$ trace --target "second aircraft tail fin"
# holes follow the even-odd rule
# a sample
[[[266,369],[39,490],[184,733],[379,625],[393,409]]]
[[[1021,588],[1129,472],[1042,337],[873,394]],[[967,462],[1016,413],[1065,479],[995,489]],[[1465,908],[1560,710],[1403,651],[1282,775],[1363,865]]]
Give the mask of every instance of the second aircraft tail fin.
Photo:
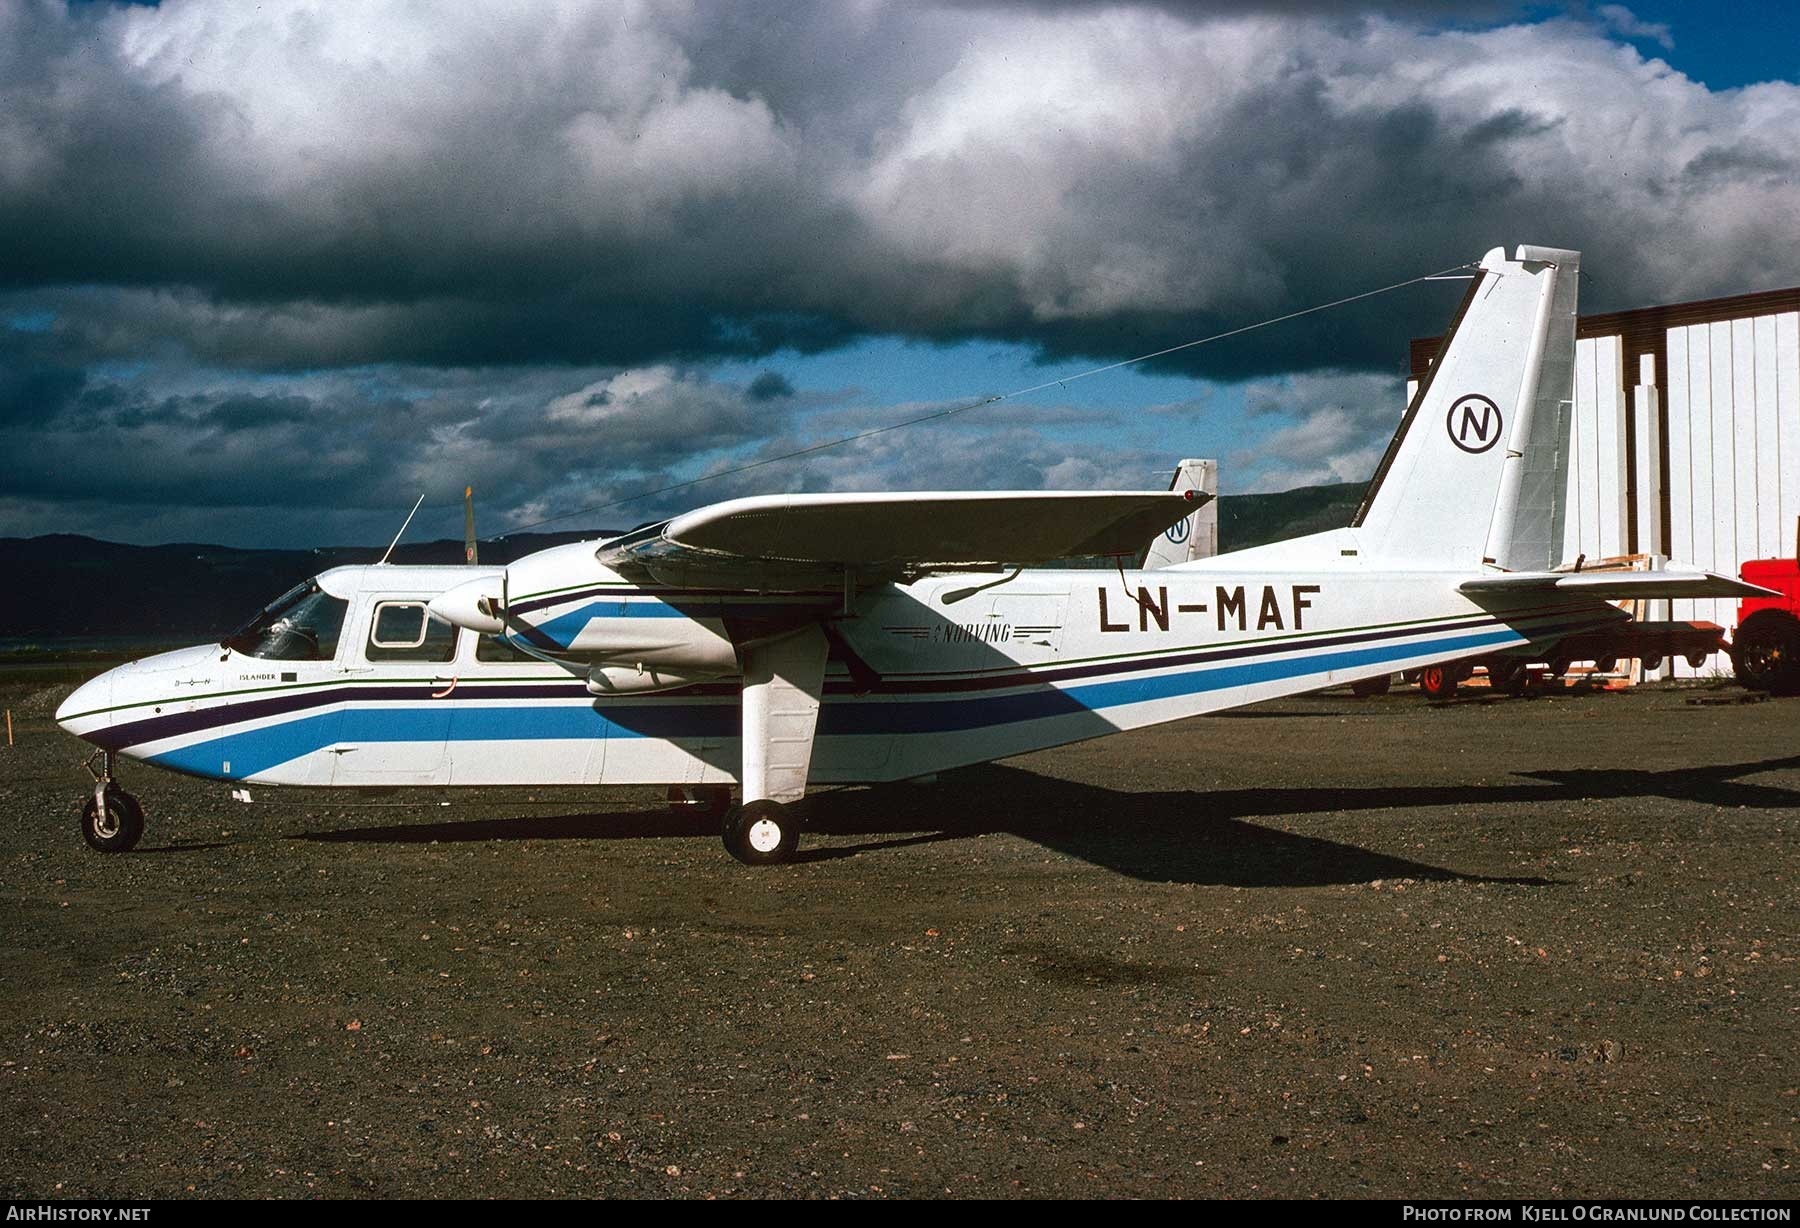
[[[1146,569],[1157,569],[1218,554],[1218,462],[1213,459],[1184,459],[1179,464],[1171,480],[1170,490],[1177,493],[1193,490],[1209,495],[1189,516],[1170,527],[1150,541],[1142,567]]]

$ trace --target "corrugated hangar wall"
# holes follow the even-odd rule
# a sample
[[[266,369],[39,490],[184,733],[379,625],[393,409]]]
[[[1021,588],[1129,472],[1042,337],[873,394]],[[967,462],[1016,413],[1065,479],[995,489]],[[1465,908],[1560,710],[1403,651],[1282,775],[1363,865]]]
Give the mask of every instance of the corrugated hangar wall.
[[[1579,320],[1564,556],[1569,561],[1641,553],[1665,555],[1733,576],[1747,559],[1793,555],[1800,516],[1800,286],[1796,288],[1583,317]],[[1683,599],[1646,612],[1646,617],[1704,620],[1735,627],[1736,602]],[[1730,662],[1721,653],[1695,670],[1684,661],[1665,666],[1660,676],[1688,677],[1730,671]],[[1424,373],[1439,345],[1438,337],[1413,341],[1410,362],[1414,382]]]

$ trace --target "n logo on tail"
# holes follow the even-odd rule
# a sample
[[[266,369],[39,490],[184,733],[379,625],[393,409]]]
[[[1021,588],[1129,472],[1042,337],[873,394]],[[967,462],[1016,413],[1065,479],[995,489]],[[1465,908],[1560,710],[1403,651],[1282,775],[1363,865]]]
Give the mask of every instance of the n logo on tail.
[[[1452,442],[1463,451],[1473,454],[1485,453],[1499,441],[1502,431],[1502,414],[1493,401],[1478,394],[1468,394],[1453,403],[1446,417],[1446,425]]]

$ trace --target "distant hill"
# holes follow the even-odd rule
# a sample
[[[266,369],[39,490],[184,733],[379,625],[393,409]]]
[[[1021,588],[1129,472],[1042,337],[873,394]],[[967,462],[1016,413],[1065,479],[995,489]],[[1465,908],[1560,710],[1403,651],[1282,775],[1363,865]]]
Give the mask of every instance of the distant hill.
[[[50,536],[0,539],[0,640],[62,642],[74,639],[128,638],[141,642],[189,639],[200,641],[226,633],[287,588],[332,566],[374,562],[381,547],[325,547],[308,550],[241,549],[201,544],[133,546],[73,535]],[[1220,537],[1225,549],[1238,549],[1349,523],[1364,489],[1359,483],[1266,494],[1223,496],[1220,501]],[[524,534],[481,545],[483,563],[503,563],[549,546],[605,535],[598,530],[573,533]],[[462,543],[450,539],[397,548],[393,561],[404,563],[456,563],[462,560]]]
[[[377,561],[383,547],[322,547],[309,550],[243,549],[201,544],[133,546],[73,535],[54,535],[31,538],[0,538],[0,640],[130,637],[150,641],[177,638],[203,639],[227,633],[292,585],[333,566]],[[481,545],[481,561],[500,563],[555,545],[600,535],[592,532],[521,535]],[[393,555],[395,563],[430,564],[462,562],[462,542],[448,540],[400,546]]]
[[[1220,550],[1238,550],[1296,536],[1348,526],[1368,486],[1364,482],[1300,488],[1280,493],[1220,496]]]

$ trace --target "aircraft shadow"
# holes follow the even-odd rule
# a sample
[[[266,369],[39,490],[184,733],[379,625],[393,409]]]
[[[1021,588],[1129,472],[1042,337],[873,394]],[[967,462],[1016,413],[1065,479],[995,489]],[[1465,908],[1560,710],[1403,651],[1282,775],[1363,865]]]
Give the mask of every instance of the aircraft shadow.
[[[638,839],[720,834],[720,820],[659,808],[645,811],[591,812],[410,824],[397,824],[296,833],[292,838],[321,843],[412,844],[571,839],[592,840]]]
[[[1462,872],[1337,841],[1278,830],[1250,821],[1253,817],[1316,814],[1399,805],[1451,805],[1445,798],[1394,802],[1392,791],[1319,789],[1231,790],[1208,792],[1128,792],[1050,778],[1001,764],[964,769],[937,786],[850,790],[819,796],[807,829],[836,836],[876,835],[897,830],[936,831],[929,839],[956,839],[1006,832],[1142,881],[1249,887],[1306,887],[1401,879],[1549,886],[1557,881],[1540,877],[1499,877]],[[878,840],[865,844],[803,849],[803,855],[822,860],[888,847],[898,841]]]
[[[828,861],[913,845],[1007,832],[1143,881],[1258,887],[1314,886],[1398,879],[1554,886],[1558,880],[1473,874],[1317,837],[1274,830],[1253,819],[1376,810],[1658,797],[1732,809],[1800,809],[1800,790],[1745,782],[1743,776],[1800,767],[1800,755],[1736,764],[1659,771],[1622,769],[1521,772],[1519,782],[1489,785],[1232,789],[1207,792],[1131,792],[1054,779],[1012,766],[994,764],[959,770],[937,785],[827,790],[811,799],[808,830],[833,837],[878,837],[856,843],[803,846],[801,861]],[[608,840],[715,835],[717,821],[700,816],[658,810],[582,813],[310,831],[294,838],[327,843],[420,843],[548,839]]]

